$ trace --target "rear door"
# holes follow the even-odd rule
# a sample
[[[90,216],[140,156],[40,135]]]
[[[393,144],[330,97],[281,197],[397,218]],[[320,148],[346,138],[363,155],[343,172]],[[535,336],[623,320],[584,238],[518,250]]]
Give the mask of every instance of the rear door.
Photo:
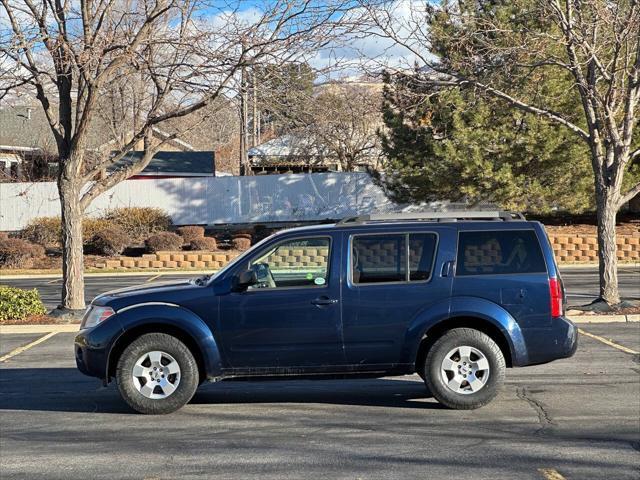
[[[343,242],[347,243],[347,258],[342,291],[344,344],[347,363],[369,369],[399,363],[408,327],[414,318],[421,312],[437,302],[449,301],[452,281],[449,266],[453,263],[455,251],[455,228],[434,225],[429,227],[389,231],[389,229],[376,231],[371,228],[346,231]]]

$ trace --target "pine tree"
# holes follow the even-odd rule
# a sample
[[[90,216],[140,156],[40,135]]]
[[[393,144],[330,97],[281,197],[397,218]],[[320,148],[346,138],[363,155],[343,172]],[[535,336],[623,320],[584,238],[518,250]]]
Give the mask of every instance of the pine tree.
[[[409,74],[385,75],[383,114],[386,129],[381,134],[383,149],[388,159],[385,169],[384,183],[394,198],[400,201],[426,201],[441,200],[462,201],[470,203],[490,202],[505,208],[541,213],[557,209],[574,212],[592,208],[588,155],[583,144],[572,135],[541,118],[508,108],[503,102],[478,96],[473,90],[427,88],[421,78],[425,73],[417,70]]]

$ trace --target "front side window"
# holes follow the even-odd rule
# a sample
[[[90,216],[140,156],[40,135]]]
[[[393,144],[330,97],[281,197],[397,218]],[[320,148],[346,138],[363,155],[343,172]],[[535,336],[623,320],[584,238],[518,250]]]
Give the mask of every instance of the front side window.
[[[256,285],[250,287],[250,289],[266,288],[307,287],[321,287],[327,284],[328,278],[330,251],[330,238],[326,237],[310,238],[286,240],[278,244],[250,262],[249,268],[255,271],[258,281]]]
[[[367,284],[416,281],[430,280],[437,240],[437,236],[433,233],[413,233],[407,234],[370,235],[355,236],[352,241],[352,249],[351,256],[352,284]]]
[[[460,232],[459,237],[456,276],[470,275],[515,274],[538,273],[546,272],[546,266],[536,234],[533,230],[517,230],[515,231],[496,231]]]

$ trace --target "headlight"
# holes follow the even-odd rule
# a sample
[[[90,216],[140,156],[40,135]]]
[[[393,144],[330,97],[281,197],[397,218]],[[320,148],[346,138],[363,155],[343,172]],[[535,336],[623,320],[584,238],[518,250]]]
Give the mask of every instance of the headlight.
[[[82,329],[94,327],[105,320],[111,316],[115,314],[115,312],[112,308],[103,306],[95,306],[91,305],[87,310],[84,317],[80,328]]]

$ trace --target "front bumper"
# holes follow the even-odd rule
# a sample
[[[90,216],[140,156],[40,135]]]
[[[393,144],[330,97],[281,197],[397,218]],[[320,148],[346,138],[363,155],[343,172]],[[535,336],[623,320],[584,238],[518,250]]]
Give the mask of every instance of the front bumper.
[[[74,349],[76,364],[79,371],[86,375],[100,378],[107,382],[108,378],[108,371],[109,353],[116,340],[123,331],[116,315],[106,321],[92,328],[82,330],[76,335],[74,343]]]
[[[527,365],[531,365],[545,363],[555,360],[570,357],[574,355],[578,346],[578,331],[576,326],[570,320],[565,317],[557,317],[552,319],[552,326],[548,328],[541,328],[523,329],[522,331],[527,349],[528,359]]]

